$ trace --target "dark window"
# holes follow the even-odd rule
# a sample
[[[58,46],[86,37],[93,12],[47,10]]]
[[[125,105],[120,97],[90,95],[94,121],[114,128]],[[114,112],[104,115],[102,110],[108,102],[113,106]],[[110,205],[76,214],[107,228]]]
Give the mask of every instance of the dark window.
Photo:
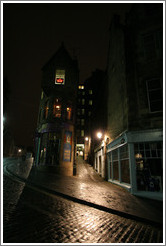
[[[157,58],[162,58],[163,50],[163,39],[162,32],[161,30],[157,30],[156,32],[149,34],[145,35],[143,38],[144,52],[146,60],[153,60]]]
[[[144,49],[145,55],[147,60],[151,60],[155,58],[156,55],[155,50],[155,43],[154,36],[153,34],[149,34],[149,35],[144,36]]]
[[[129,159],[124,159],[126,160],[121,160],[121,176],[122,182],[129,183],[130,183],[130,172],[129,163]]]
[[[113,165],[113,179],[115,180],[119,180],[119,174],[118,159],[118,149],[112,151],[112,155],[113,161],[112,159],[113,163],[112,162]]]
[[[155,112],[162,111],[163,109],[163,104],[162,89],[160,83],[160,79],[154,79],[152,80],[148,80],[147,82],[147,86],[148,100],[150,112]]]
[[[44,118],[47,119],[49,110],[49,102],[48,100],[45,104],[44,114]]]

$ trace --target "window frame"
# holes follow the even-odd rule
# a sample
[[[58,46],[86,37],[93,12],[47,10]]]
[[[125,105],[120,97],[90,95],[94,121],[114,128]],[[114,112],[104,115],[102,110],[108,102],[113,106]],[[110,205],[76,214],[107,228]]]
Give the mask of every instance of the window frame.
[[[163,94],[161,84],[161,79],[159,78],[152,78],[154,79],[150,79],[146,80],[147,95],[148,103],[149,112],[152,113],[163,112],[163,106],[162,109],[158,110],[152,110],[152,102],[155,102],[152,100],[150,100],[150,92],[153,91],[161,90],[162,100],[162,106],[163,104]],[[147,84],[151,81],[155,81],[153,80],[158,80],[160,87],[153,89],[149,89],[149,85]]]

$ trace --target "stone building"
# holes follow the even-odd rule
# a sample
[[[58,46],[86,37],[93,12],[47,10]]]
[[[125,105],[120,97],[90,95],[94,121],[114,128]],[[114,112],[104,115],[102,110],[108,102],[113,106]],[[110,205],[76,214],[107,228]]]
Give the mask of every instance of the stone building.
[[[75,131],[76,106],[77,90],[77,86],[79,78],[79,74],[77,61],[72,59],[63,44],[61,46],[55,54],[46,64],[42,69],[42,81],[41,85],[42,89],[39,111],[36,139],[36,154],[35,163],[38,167],[56,172],[62,174],[71,176],[75,167],[75,146],[76,142]]]
[[[107,74],[108,80],[107,111],[107,130],[105,131],[107,154],[108,181],[115,183],[126,188],[134,194],[157,199],[162,199],[163,171],[162,156],[163,142],[163,54],[162,50],[163,18],[163,8],[162,3],[135,3],[126,17],[126,24],[121,24],[119,16],[114,15],[110,27],[110,39],[108,57]],[[105,155],[101,152],[96,152],[97,159],[94,165]]]

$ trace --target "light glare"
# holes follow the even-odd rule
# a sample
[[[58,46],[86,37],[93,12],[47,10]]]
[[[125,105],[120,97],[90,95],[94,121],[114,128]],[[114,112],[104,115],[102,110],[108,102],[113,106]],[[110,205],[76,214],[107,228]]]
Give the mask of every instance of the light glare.
[[[102,134],[103,133],[99,132],[98,131],[97,136],[100,140],[102,136]]]

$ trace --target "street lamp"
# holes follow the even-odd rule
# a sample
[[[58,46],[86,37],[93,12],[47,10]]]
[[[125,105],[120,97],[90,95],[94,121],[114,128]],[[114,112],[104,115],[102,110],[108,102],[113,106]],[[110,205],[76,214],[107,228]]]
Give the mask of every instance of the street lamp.
[[[85,137],[85,141],[88,141],[90,139],[87,137]]]
[[[102,137],[102,133],[101,132],[97,132],[97,136],[100,140]]]

